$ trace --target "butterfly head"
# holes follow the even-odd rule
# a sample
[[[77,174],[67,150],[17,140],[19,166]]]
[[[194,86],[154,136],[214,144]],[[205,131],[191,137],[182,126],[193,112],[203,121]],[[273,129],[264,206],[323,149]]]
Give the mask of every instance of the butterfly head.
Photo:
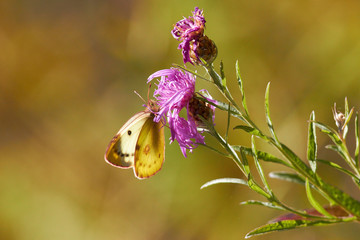
[[[147,109],[151,112],[156,115],[156,113],[158,113],[160,109],[160,108],[156,101],[151,99],[148,99],[147,105]]]

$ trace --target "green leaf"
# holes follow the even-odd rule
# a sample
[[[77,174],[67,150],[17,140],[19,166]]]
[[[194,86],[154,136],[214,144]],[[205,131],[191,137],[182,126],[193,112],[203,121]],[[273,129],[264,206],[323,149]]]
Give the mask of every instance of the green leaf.
[[[258,150],[257,153],[258,159],[260,159],[264,161],[281,164],[283,165],[291,168],[291,165],[290,165],[286,162],[268,153],[264,152]],[[240,148],[242,148],[245,154],[253,156],[252,150],[253,149],[242,146],[233,145],[233,149],[238,152],[240,152]]]
[[[328,135],[333,142],[337,145],[343,145],[343,143],[337,132],[338,131],[336,131],[330,127],[326,125],[319,122],[314,122],[315,125],[323,132]]]
[[[250,200],[242,202],[239,204],[244,205],[259,205],[274,209],[282,210],[286,210],[283,207],[275,205],[275,204],[269,202],[265,202],[254,200]]]
[[[267,141],[268,141],[267,137],[260,132],[259,130],[252,127],[247,126],[243,125],[239,125],[237,126],[236,126],[232,129],[237,129],[244,130],[246,132],[252,134],[250,135],[254,135]]]
[[[226,157],[231,158],[231,155],[227,153],[222,152],[206,144],[198,143],[197,144],[207,148],[221,155]]]
[[[354,109],[353,107],[350,111],[349,113],[349,110],[348,101],[346,97],[345,98],[345,116],[346,118],[344,122],[343,131],[343,139],[345,139],[348,131],[348,124],[352,116]]]
[[[275,133],[272,122],[270,116],[269,100],[269,96],[270,82],[269,82],[266,89],[265,100],[265,111],[267,124],[269,128],[270,132],[276,143],[279,143],[278,139]]]
[[[246,102],[245,94],[243,86],[243,84],[240,73],[238,61],[236,61],[236,75],[237,79],[241,94],[242,98],[242,105],[245,111],[246,115],[250,115],[248,113],[247,103]]]
[[[320,130],[328,135],[335,145],[335,147],[331,145],[326,147],[335,151],[338,152],[341,157],[345,160],[348,165],[354,169],[356,169],[356,164],[355,160],[351,157],[348,151],[347,147],[345,143],[345,140],[342,140],[341,136],[333,129],[324,124],[317,122],[316,121],[316,126],[320,128]],[[350,111],[353,112],[353,109]]]
[[[249,187],[256,192],[262,195],[268,199],[271,199],[272,196],[268,193],[263,190],[254,180],[251,174],[249,165],[244,151],[241,147],[240,149],[240,153],[243,167],[245,174],[247,174],[248,184]]]
[[[355,137],[356,141],[355,156],[355,163],[357,167],[358,169],[359,167],[359,154],[360,144],[359,131],[358,114],[359,113],[356,113],[355,120]]]
[[[335,202],[342,206],[337,200],[340,200],[338,194],[345,194],[336,188],[323,182],[318,175],[317,175],[293,152],[285,145],[281,143],[281,149],[283,153],[286,157],[291,163],[294,169],[298,172],[303,176],[308,178],[311,179],[313,184],[320,187],[323,191],[325,187],[326,188],[327,188],[323,195],[329,202],[333,203]],[[346,195],[348,197],[352,199],[353,200],[350,196]],[[331,188],[332,190],[329,189]]]
[[[346,117],[349,113],[349,107],[347,97],[345,97],[345,115]]]
[[[228,106],[228,116],[227,127],[225,137],[226,144],[228,141],[228,135],[230,123],[230,114],[231,116],[230,109],[231,106],[229,101]]]
[[[267,224],[256,229],[248,233],[245,237],[245,238],[249,238],[253,236],[277,231],[288,230],[301,227],[317,226],[321,226],[342,222],[341,220],[282,220],[284,221],[280,221],[272,223]]]
[[[339,165],[333,162],[327,161],[328,160],[317,159],[318,162],[325,164],[338,170],[350,176],[358,186],[359,188],[360,186],[360,179],[354,174],[346,169],[345,169]]]
[[[333,216],[326,211],[316,200],[313,196],[311,192],[311,190],[309,182],[307,178],[306,179],[306,189],[307,197],[310,203],[317,211],[325,216],[329,217],[330,218],[334,218],[334,216]]]
[[[321,188],[327,195],[332,197],[333,200],[345,210],[357,217],[360,218],[360,202],[356,200],[347,194],[345,193],[333,186],[321,181],[318,178],[319,184],[317,185],[321,186]]]
[[[247,158],[243,149],[240,146],[240,154],[243,166],[244,166],[244,170],[247,176],[248,175],[250,174],[250,169]],[[236,151],[234,148],[233,149]]]
[[[261,188],[254,180],[251,174],[249,172],[248,179],[248,185],[251,189],[268,199],[271,199],[272,197],[272,196]]]
[[[269,175],[271,178],[283,180],[290,182],[299,183],[297,184],[305,185],[305,181],[302,177],[295,173],[283,172],[270,172]]]
[[[315,112],[313,111],[310,116],[309,126],[308,133],[308,137],[307,156],[308,160],[311,168],[313,172],[316,172],[316,167],[317,149],[316,134],[314,120],[315,122]]]
[[[272,194],[271,189],[267,181],[260,163],[258,159],[257,152],[256,148],[255,143],[254,135],[253,134],[251,138],[252,154],[254,159],[255,165],[262,181],[265,187],[265,188],[269,194]]]
[[[281,144],[279,149],[284,155],[291,163],[294,168],[302,175],[310,179],[313,184],[323,191],[330,202],[335,202],[339,205],[343,207],[345,210],[359,218],[360,218],[360,202],[356,200],[347,194],[343,192],[337,188],[322,181],[319,176],[314,173],[304,162],[284,144]]]
[[[226,80],[225,74],[224,71],[224,66],[222,61],[220,61],[220,72],[222,81],[222,85],[224,89],[225,89],[227,85]]]
[[[328,149],[332,150],[339,154],[344,160],[346,157],[344,154],[344,153],[340,147],[336,145],[326,145],[325,148]]]
[[[348,133],[348,128],[347,124],[350,119],[349,116],[349,107],[347,97],[345,97],[345,118],[346,118],[344,123],[343,130],[343,138],[346,139],[347,131]],[[352,116],[352,113],[351,114]]]
[[[215,179],[208,182],[202,185],[200,189],[202,189],[216,184],[227,183],[240,184],[244,185],[248,185],[247,181],[243,180],[244,179],[234,178],[221,178],[219,179]]]
[[[290,162],[295,169],[302,174],[315,180],[317,177],[315,173],[299,158],[296,154],[285,145],[284,144],[280,144],[282,152],[285,156]]]
[[[196,96],[196,98],[201,100],[221,110],[228,112],[228,103],[225,103],[218,100],[214,101],[217,103],[212,102],[207,99],[202,97]],[[235,108],[236,107],[230,106],[230,111],[231,115],[244,121],[243,116],[242,118],[241,113]]]

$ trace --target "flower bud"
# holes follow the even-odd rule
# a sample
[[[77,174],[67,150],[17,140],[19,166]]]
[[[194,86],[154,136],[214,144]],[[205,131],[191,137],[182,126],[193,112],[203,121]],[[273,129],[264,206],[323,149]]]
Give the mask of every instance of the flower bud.
[[[202,64],[200,59],[206,60],[206,64],[210,64],[216,59],[217,53],[217,48],[215,44],[211,39],[206,36],[201,36],[197,41],[193,41],[190,45],[190,50],[189,54],[190,56],[191,62],[199,65]]]
[[[198,116],[200,116],[206,120],[208,121],[212,121],[213,113],[213,109],[210,105],[210,104],[199,99],[195,97],[195,94],[194,97],[189,101],[188,110],[190,116],[194,119],[196,124],[198,127],[202,127],[204,124],[203,125],[201,118]]]
[[[340,112],[339,113],[336,109],[336,102],[334,105],[333,111],[333,115],[337,128],[338,126],[338,131],[341,133],[343,130],[346,118],[344,114]]]

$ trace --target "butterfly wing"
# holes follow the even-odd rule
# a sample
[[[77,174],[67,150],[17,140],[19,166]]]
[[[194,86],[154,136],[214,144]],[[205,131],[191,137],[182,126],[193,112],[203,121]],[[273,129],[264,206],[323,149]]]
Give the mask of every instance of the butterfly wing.
[[[144,124],[140,133],[136,146],[135,155],[134,172],[136,177],[140,179],[147,178],[153,175],[158,172],[161,168],[164,161],[165,147],[164,130],[162,122],[154,122],[151,116]]]
[[[134,166],[135,148],[136,148],[139,136],[144,125],[150,118],[152,122],[151,112],[143,111],[136,114],[125,123],[111,141],[108,146],[105,155],[105,161],[111,165],[122,168],[129,168]]]

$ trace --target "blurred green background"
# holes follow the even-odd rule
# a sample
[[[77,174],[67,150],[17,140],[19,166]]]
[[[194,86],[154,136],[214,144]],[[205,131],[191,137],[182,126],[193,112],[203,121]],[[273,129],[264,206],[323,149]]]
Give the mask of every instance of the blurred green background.
[[[183,61],[177,43],[170,34],[173,24],[184,16],[189,16],[196,5],[205,10],[206,34],[216,42],[219,52],[216,66],[223,59],[229,83],[234,95],[238,95],[238,88],[234,80],[234,64],[238,59],[244,81],[250,112],[258,125],[265,128],[263,97],[267,82],[271,81],[271,111],[277,135],[300,156],[305,159],[307,120],[311,112],[315,109],[317,120],[333,125],[331,109],[335,101],[342,110],[344,98],[348,97],[350,105],[360,109],[360,1],[257,1],[237,0],[230,1],[112,0],[103,1],[37,0],[1,0],[0,6],[0,239],[135,239],[242,239],[247,232],[281,213],[277,211],[253,206],[240,206],[239,202],[251,199],[263,200],[243,186],[218,185],[200,191],[200,186],[211,179],[223,177],[242,177],[233,162],[200,147],[184,159],[176,143],[166,145],[166,160],[161,172],[148,180],[138,181],[132,171],[116,169],[105,163],[103,157],[108,142],[127,119],[143,109],[142,102],[132,91],[137,90],[144,97],[147,93],[146,78],[154,72]],[[303,229],[266,235],[253,239],[358,239],[360,232],[359,224],[343,224],[333,226]],[[271,184],[280,198],[290,204],[300,208],[309,208],[303,187],[271,179]],[[324,177],[358,199],[351,180],[321,165],[319,170]],[[330,141],[319,134],[319,156],[342,164],[338,156],[323,148]],[[249,144],[249,136],[238,132],[231,132],[230,141],[234,144]],[[225,132],[226,114],[217,112],[215,125],[221,133]],[[217,90],[198,80],[198,89],[207,88],[215,98],[222,99]],[[277,170],[277,166],[263,164],[266,172]],[[267,145],[258,142],[258,148],[272,152]],[[350,127],[349,144],[353,150],[353,134]],[[207,143],[217,146],[208,136]],[[233,121],[232,126],[240,123]]]

